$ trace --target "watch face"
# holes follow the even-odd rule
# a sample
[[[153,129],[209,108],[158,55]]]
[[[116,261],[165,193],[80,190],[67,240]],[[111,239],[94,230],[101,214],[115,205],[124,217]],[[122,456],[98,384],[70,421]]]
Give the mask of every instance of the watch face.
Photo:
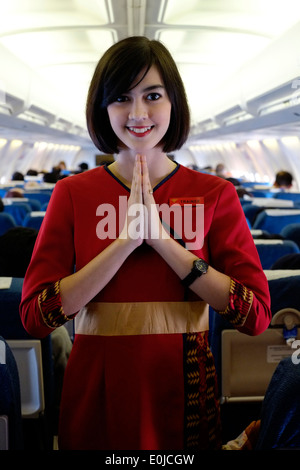
[[[207,272],[208,268],[208,264],[203,260],[201,259],[195,260],[194,267],[203,274]]]

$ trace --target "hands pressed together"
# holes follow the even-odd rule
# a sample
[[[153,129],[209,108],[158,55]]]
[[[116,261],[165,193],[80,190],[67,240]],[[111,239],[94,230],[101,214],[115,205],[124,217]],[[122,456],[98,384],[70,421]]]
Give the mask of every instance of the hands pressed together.
[[[155,201],[150,180],[146,157],[138,154],[135,161],[130,195],[128,200],[128,204],[126,218],[123,229],[120,234],[119,238],[130,240],[135,242],[136,246],[141,245],[144,240],[150,245],[154,246],[159,241],[170,238],[163,226],[159,217],[159,213]]]

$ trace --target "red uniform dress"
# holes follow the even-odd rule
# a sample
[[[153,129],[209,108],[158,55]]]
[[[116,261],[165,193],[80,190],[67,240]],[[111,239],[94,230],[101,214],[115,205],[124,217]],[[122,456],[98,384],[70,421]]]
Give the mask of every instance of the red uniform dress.
[[[59,436],[59,449],[152,449],[213,449],[220,447],[220,419],[214,364],[208,343],[208,305],[189,290],[188,298],[178,276],[150,246],[144,243],[128,257],[114,277],[88,305],[75,315],[75,340],[66,370],[62,397]],[[129,196],[129,190],[110,172],[109,167],[101,167],[59,181],[56,185],[38,236],[31,262],[25,277],[20,311],[24,326],[34,336],[43,337],[67,320],[61,305],[59,289],[59,280],[84,266],[113,241],[103,237],[104,208],[115,208],[115,213],[107,230],[112,234],[114,220],[117,235],[119,230],[118,222],[120,202]],[[271,316],[268,285],[234,186],[220,178],[193,171],[178,165],[174,171],[154,188],[154,197],[157,205],[168,204],[177,197],[183,203],[204,198],[204,243],[202,248],[192,251],[218,270],[232,278],[229,304],[223,314],[240,330],[251,335],[261,333],[269,324]],[[174,229],[178,236],[178,224]]]

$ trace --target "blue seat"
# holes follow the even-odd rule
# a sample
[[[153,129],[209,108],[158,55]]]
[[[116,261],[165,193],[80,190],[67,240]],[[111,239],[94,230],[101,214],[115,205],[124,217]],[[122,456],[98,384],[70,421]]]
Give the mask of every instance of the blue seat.
[[[257,216],[263,209],[263,208],[254,204],[248,202],[248,203],[243,205],[243,210],[246,217],[250,222],[251,224],[252,227],[254,223]]]
[[[249,190],[254,197],[265,197],[263,198],[271,197],[271,193],[269,191],[261,190],[255,190],[251,189]]]
[[[43,211],[33,211],[25,216],[24,220],[22,225],[25,227],[33,228],[37,230],[39,230],[40,227],[43,221],[45,214],[45,212]]]
[[[17,225],[12,215],[8,213],[4,212],[1,212],[0,215],[0,236],[7,232],[10,229],[17,226],[15,225]]]
[[[38,200],[40,202],[41,206],[44,204],[49,202],[51,195],[51,191],[47,191],[45,190],[43,191],[31,191],[33,192],[25,191],[24,193],[24,197],[30,199]]]
[[[296,202],[300,202],[300,193],[298,192],[277,192],[279,193],[274,193],[274,198],[289,200]]]
[[[41,204],[39,200],[38,199],[28,198],[27,197],[26,204],[27,202],[30,206],[32,210],[37,211],[41,210]]]
[[[286,226],[281,230],[280,235],[285,239],[291,240],[295,242],[298,246],[300,249],[300,222],[298,223],[293,223]]]
[[[265,209],[257,215],[256,219],[253,224],[252,228],[264,230],[272,234],[280,234],[281,230],[286,226],[292,223],[300,223],[300,209]]]
[[[14,201],[12,204],[5,204],[4,207],[4,212],[8,213],[12,215],[17,225],[22,225],[24,219],[27,214],[31,212],[31,207],[28,203],[22,202],[15,203]]]
[[[300,252],[298,245],[293,241],[289,240],[269,239],[253,239],[258,252],[261,262],[262,266],[264,270],[270,269],[275,262],[280,258],[286,255]]]

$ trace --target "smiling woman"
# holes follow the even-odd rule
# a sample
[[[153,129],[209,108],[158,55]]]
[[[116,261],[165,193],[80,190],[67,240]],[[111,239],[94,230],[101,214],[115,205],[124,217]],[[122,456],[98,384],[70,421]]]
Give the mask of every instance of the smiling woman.
[[[188,137],[190,119],[185,89],[174,61],[162,43],[142,37],[130,37],[112,46],[99,61],[92,79],[87,101],[87,121],[91,137],[100,150],[116,154],[114,163],[58,181],[54,189],[25,279],[20,310],[25,327],[33,336],[44,336],[76,316],[76,335],[65,376],[61,405],[59,436],[59,449],[117,449],[122,450],[221,449],[220,414],[214,363],[208,340],[209,305],[240,331],[255,336],[268,326],[271,314],[267,280],[262,270],[257,252],[234,186],[225,179],[191,170],[176,163],[166,153],[181,147]],[[190,230],[196,219],[196,233]],[[195,236],[201,243],[191,244]]]

